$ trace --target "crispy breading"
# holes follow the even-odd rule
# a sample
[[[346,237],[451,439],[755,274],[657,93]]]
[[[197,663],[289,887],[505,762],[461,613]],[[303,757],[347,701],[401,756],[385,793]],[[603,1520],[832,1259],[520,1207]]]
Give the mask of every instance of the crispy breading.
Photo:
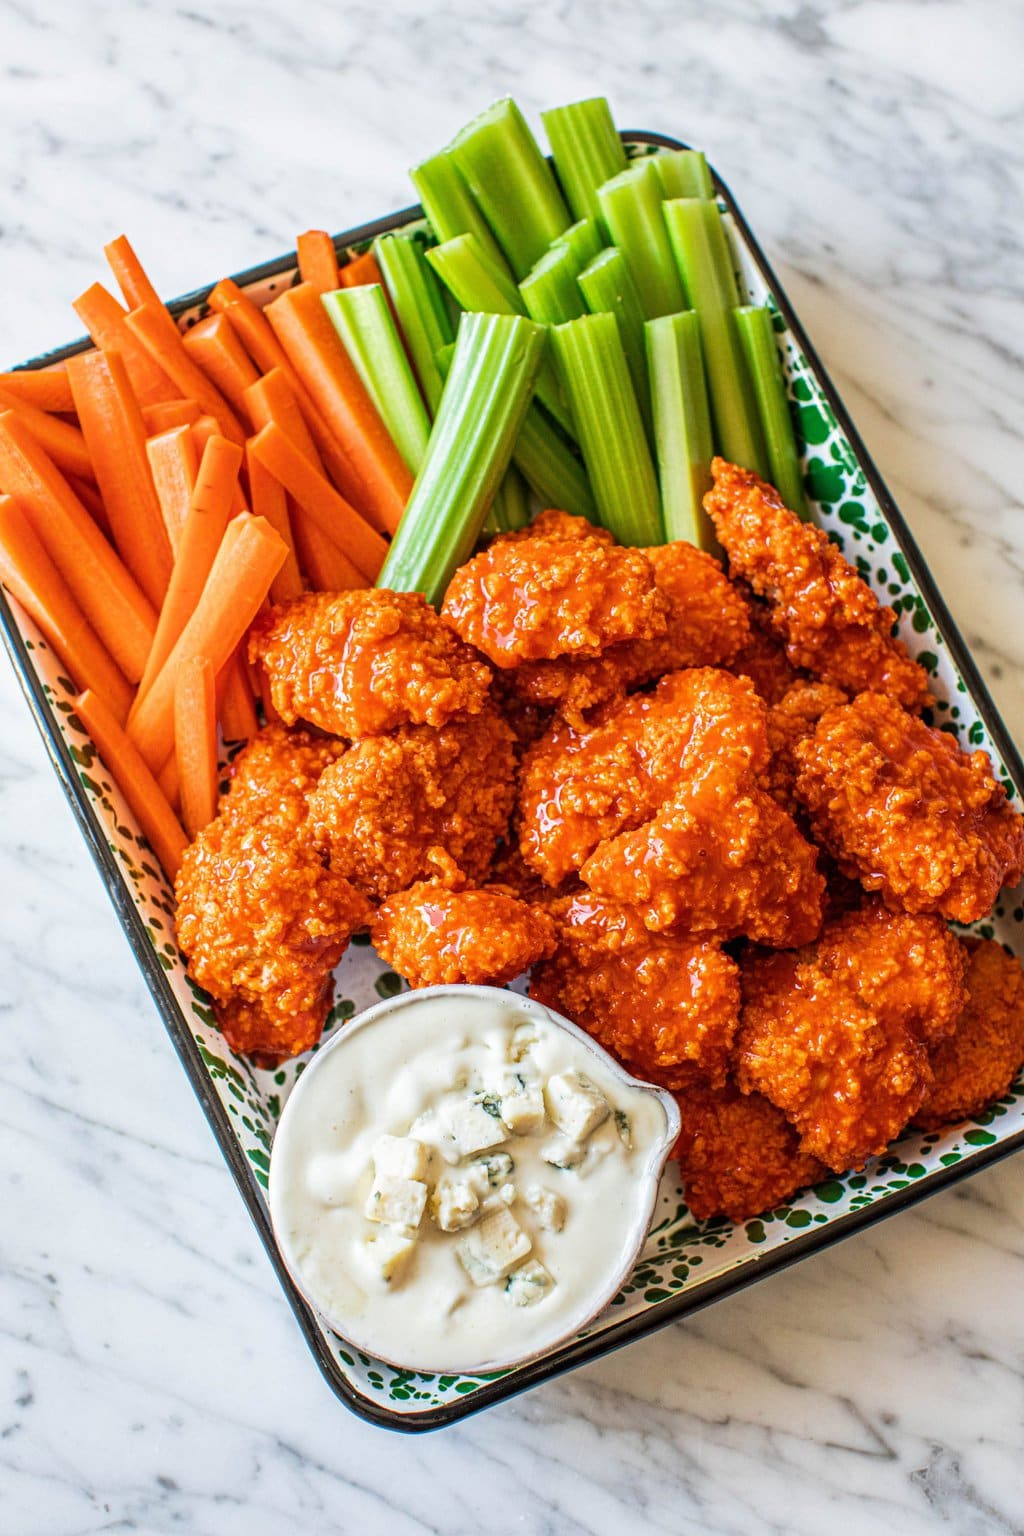
[[[858,877],[866,890],[879,891],[887,905],[897,910],[938,913],[966,924],[988,915],[1002,885],[1016,885],[1024,871],[1024,820],[1013,810],[984,750],[964,754],[949,733],[929,727],[882,694],[868,693],[823,714],[813,735],[796,746],[796,797],[809,813],[815,837],[834,854],[844,872]]]
[[[594,657],[612,643],[665,633],[667,601],[656,587],[653,566],[642,551],[605,544],[591,537],[563,539],[540,536],[495,542],[456,571],[444,599],[441,616],[468,643],[484,653],[497,667],[508,668],[523,662],[564,656]]]
[[[635,913],[620,904],[584,892],[548,905],[558,925],[559,942],[553,957],[536,965],[531,975],[530,995],[576,1022],[636,1074],[674,1088],[701,1082],[723,1083],[738,1019],[740,996],[737,965],[715,944],[677,935],[649,933]]]
[[[694,1086],[676,1094],[683,1126],[673,1154],[678,1160],[688,1206],[695,1219],[703,1221],[722,1214],[737,1223],[784,1203],[798,1190],[823,1179],[827,1171],[818,1160],[801,1150],[797,1133],[778,1108],[760,1094],[742,1094],[731,1081],[719,1088]]]
[[[478,713],[487,699],[491,669],[443,622],[420,594],[374,589],[337,593],[311,592],[271,609],[254,623],[250,636],[249,657],[265,667],[275,709],[287,725],[303,719],[337,735],[354,739],[381,734],[405,724],[442,725],[456,714]]]
[[[968,939],[963,943],[969,957],[965,981],[969,996],[950,1034],[933,1047],[928,1057],[934,1078],[914,1119],[914,1125],[929,1131],[979,1114],[986,1106],[1006,1093],[1024,1062],[1024,972],[1019,961],[993,940]]]
[[[794,789],[796,773],[795,749],[798,743],[813,734],[818,720],[826,710],[847,702],[847,696],[833,685],[810,680],[796,682],[768,712],[767,723],[771,760],[762,781],[764,787],[779,804],[791,814],[796,814],[798,807]]]
[[[370,934],[377,953],[415,988],[441,984],[504,985],[555,948],[555,926],[551,917],[541,909],[532,907],[507,891],[489,887],[451,890],[437,881],[424,881],[394,895],[378,909]]]
[[[758,694],[770,705],[778,703],[794,684],[806,677],[805,673],[791,665],[787,657],[784,641],[775,633],[771,625],[771,609],[753,595],[746,583],[734,578],[730,585],[746,600],[750,629],[748,641],[726,665],[726,669],[738,676],[750,678]]]
[[[190,976],[212,996],[217,1017],[230,1047],[268,1065],[307,1050],[319,1038],[333,994],[332,973],[352,933],[370,921],[369,903],[340,875],[327,869],[313,847],[307,832],[308,797],[327,765],[336,759],[342,746],[274,725],[260,732],[236,760],[232,785],[221,801],[217,815],[185,852],[176,884],[178,942],[187,958]]]
[[[491,543],[497,544],[542,539],[554,541],[577,541],[583,539],[592,539],[607,545],[616,545],[613,533],[582,516],[572,514],[560,509],[545,509],[525,528],[498,534]]]
[[[389,735],[358,741],[326,771],[310,801],[310,824],[317,845],[330,859],[331,866],[372,899],[381,900],[431,874],[430,849],[439,844],[472,881],[485,878],[498,838],[505,833],[514,798],[514,743],[511,730],[491,707],[476,715],[454,719],[442,727],[404,726]]]
[[[824,532],[786,509],[775,489],[750,472],[717,457],[712,464],[713,486],[703,501],[729,559],[731,573],[744,578],[758,595],[770,601],[775,631],[785,638],[789,662],[853,694],[869,689],[885,693],[912,709],[928,703],[928,675],[892,634],[894,610],[880,605],[875,595]]]
[[[837,1172],[860,1167],[899,1134],[924,1101],[931,1079],[927,1045],[950,1032],[964,1003],[966,958],[957,940],[936,917],[890,913],[877,902],[828,922],[817,944],[800,951],[768,954],[751,950],[743,959],[743,1008],[734,1059],[737,1082],[745,1092],[761,1091],[793,1122],[801,1136],[801,1148]]]

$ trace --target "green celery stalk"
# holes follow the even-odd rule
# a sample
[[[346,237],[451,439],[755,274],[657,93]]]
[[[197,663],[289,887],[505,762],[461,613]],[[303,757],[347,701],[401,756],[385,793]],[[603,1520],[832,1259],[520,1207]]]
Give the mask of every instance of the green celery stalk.
[[[579,275],[578,284],[590,313],[613,313],[618,323],[620,336],[649,441],[652,440],[653,426],[644,337],[644,311],[632,273],[619,247],[608,247]]]
[[[414,475],[420,470],[430,435],[430,419],[381,285],[377,283],[339,289],[322,296],[323,305],[358,374],[403,459]]]
[[[426,259],[420,242],[408,236],[388,235],[376,239],[373,249],[394,307],[429,411],[432,415],[436,410],[443,387],[443,377],[436,367],[437,349],[454,341],[454,331],[441,288]]]
[[[496,511],[501,525],[501,531],[513,531],[526,526],[531,521],[528,488],[514,462],[509,466],[499,487],[492,508],[492,512]]]
[[[621,138],[616,128],[606,99],[599,96],[546,111],[540,114],[548,136],[559,181],[576,220],[587,218],[604,223],[597,195],[597,188],[627,168],[628,162]]]
[[[441,151],[412,169],[410,175],[427,219],[438,241],[442,243],[468,231],[475,234],[489,256],[501,267],[505,266],[504,258],[491,230],[454,160],[447,151]]]
[[[569,226],[571,219],[552,172],[518,107],[507,97],[483,112],[455,136],[447,151],[463,177],[505,255],[518,282],[523,278],[555,237]]]
[[[769,477],[786,506],[803,518],[808,515],[796,442],[783,373],[770,312],[766,307],[742,306],[733,311],[753,387],[766,446]]]
[[[488,256],[473,233],[466,233],[427,251],[427,260],[463,308],[468,311],[501,314],[525,314],[525,306],[516,284]],[[537,385],[538,398],[567,431],[572,431],[572,416],[552,358],[545,355]]]
[[[733,313],[740,300],[720,211],[715,201],[703,199],[676,199],[664,203],[664,219],[690,304],[698,316],[716,446],[726,458],[765,477],[767,473],[766,454],[758,411]]]
[[[597,522],[597,512],[585,469],[562,434],[535,402],[528,409],[513,451],[514,463],[543,507],[561,509]],[[447,375],[455,349],[453,345],[439,349],[437,364],[443,376]]]
[[[577,281],[580,268],[578,257],[570,246],[555,244],[535,264],[530,273],[519,285],[520,296],[530,317],[540,324],[559,324],[582,315],[587,311]]]
[[[593,219],[581,219],[572,225],[552,242],[551,249],[566,245],[574,251],[582,268],[597,256],[605,243],[602,227]]]
[[[614,244],[621,249],[632,272],[647,319],[678,312],[685,308],[684,294],[661,212],[662,200],[661,185],[651,157],[634,164],[600,188],[598,195],[604,218]]]
[[[552,328],[550,333],[572,406],[577,431],[600,519],[622,544],[648,546],[664,542],[657,481],[616,320],[612,314],[588,315]]]
[[[714,187],[710,171],[702,151],[689,149],[660,153],[651,158],[660,183],[663,199],[687,197],[714,198]]]
[[[452,362],[425,457],[378,580],[378,587],[420,592],[438,607],[455,569],[469,557],[511,458],[512,451],[531,398],[545,346],[545,330],[522,316],[466,314],[461,319]]]
[[[703,498],[711,484],[710,466],[713,452],[710,412],[701,349],[699,323],[695,312],[689,311],[646,322],[645,332],[665,533],[668,540],[682,539],[708,550],[717,548],[713,527],[703,508]]]

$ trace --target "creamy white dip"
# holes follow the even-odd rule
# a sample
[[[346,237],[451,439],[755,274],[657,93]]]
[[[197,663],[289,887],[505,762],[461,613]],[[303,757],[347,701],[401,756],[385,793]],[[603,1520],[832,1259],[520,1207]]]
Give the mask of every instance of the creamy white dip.
[[[407,1368],[431,1371],[476,1371],[529,1357],[584,1325],[609,1297],[646,1235],[660,1168],[678,1125],[671,1097],[636,1085],[579,1033],[536,1003],[502,989],[434,988],[404,996],[347,1029],[307,1068],[285,1109],[272,1152],[269,1195],[273,1224],[285,1260],[307,1298],[341,1334],[367,1351]]]

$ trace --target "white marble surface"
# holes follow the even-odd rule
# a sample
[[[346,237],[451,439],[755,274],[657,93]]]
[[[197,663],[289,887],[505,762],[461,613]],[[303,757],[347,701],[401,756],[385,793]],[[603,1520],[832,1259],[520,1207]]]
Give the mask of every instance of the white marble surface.
[[[6,1059],[0,1091],[0,1530],[13,1536],[95,1532],[422,1533],[744,1533],[1003,1533],[1024,1531],[1024,1163],[1013,1161],[638,1346],[442,1435],[404,1441],[351,1419],[322,1386],[151,1005],[4,663],[0,667],[0,1006]],[[343,228],[408,199],[404,167],[495,96],[513,90],[527,110],[604,90],[622,123],[676,132],[706,146],[752,220],[915,530],[1018,739],[1024,736],[1024,514],[1019,493],[1024,403],[1024,217],[1022,209],[1024,11],[1017,0],[843,0],[839,3],[522,0],[393,0],[386,6],[240,4],[240,0],[3,0],[0,4],[0,346],[8,363],[67,339],[76,329],[67,301],[99,274],[101,243],[126,228],[169,295],[281,251],[303,227]]]

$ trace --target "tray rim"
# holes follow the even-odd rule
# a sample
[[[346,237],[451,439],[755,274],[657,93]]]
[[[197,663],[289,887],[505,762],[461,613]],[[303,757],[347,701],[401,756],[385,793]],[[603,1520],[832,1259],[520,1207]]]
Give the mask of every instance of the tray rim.
[[[954,1166],[936,1171],[881,1201],[835,1218],[733,1268],[621,1322],[484,1385],[458,1401],[419,1412],[399,1413],[358,1394],[340,1371],[310,1310],[289,1276],[274,1241],[268,1209],[205,1068],[148,935],[80,781],[68,747],[55,726],[43,686],[4,592],[0,587],[0,636],[66,799],[96,865],[153,1000],[317,1366],[330,1389],[356,1416],[378,1427],[411,1434],[443,1428],[617,1350],[842,1240],[935,1194],[1024,1148],[1024,1130],[975,1152]],[[792,335],[811,368],[903,552],[913,578],[1019,794],[1024,795],[1024,762],[909,528],[857,430],[839,394],[725,180],[711,167],[714,189],[733,218]],[[334,236],[336,248],[359,245],[423,217],[419,204],[413,204]],[[293,251],[233,275],[243,288],[294,269]],[[39,369],[92,347],[88,336],[33,357],[15,368]],[[670,150],[690,148],[686,142],[651,130],[623,130],[623,142]],[[207,284],[167,303],[175,316],[205,302],[214,284]]]

